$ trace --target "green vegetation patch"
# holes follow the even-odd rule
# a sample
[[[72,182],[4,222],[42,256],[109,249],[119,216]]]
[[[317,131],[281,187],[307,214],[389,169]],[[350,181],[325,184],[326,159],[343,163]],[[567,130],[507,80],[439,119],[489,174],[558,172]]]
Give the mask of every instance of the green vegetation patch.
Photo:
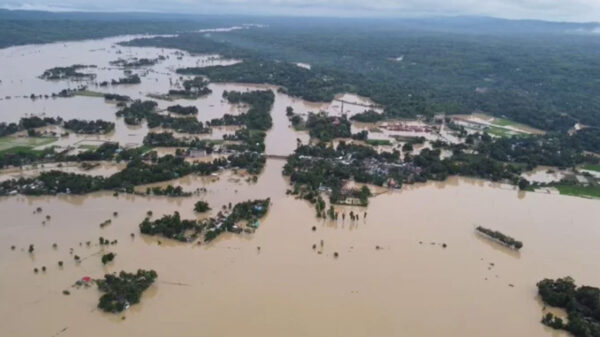
[[[500,232],[485,228],[481,226],[476,227],[477,232],[484,234],[485,236],[497,241],[506,246],[518,250],[523,246],[522,242],[515,239]]]
[[[367,142],[366,143],[373,146],[387,146],[391,145],[391,142],[389,140],[373,139],[369,139],[365,141]]]
[[[63,127],[76,133],[81,134],[105,134],[113,131],[115,127],[115,123],[101,120],[91,121],[72,119],[64,122]]]
[[[581,169],[591,171],[600,172],[600,164],[586,164],[581,167]]]
[[[519,135],[519,133],[515,132],[515,131],[500,127],[499,127],[494,126],[490,127],[486,130],[489,134],[500,137],[509,137],[517,135]]]
[[[567,313],[567,322],[551,313],[547,313],[541,320],[543,324],[552,328],[567,331],[576,337],[596,337],[600,336],[600,298],[600,289],[596,287],[586,286],[576,287],[573,278],[566,277],[554,280],[550,279],[544,279],[537,284],[539,294],[545,304],[550,306],[564,309]]]
[[[246,223],[245,227],[251,232],[258,227],[258,220],[267,214],[269,208],[270,198],[262,200],[254,200],[237,203],[233,208],[230,202],[229,208],[225,207],[218,213],[216,217],[200,220],[191,219],[187,220],[181,219],[180,213],[175,211],[173,215],[165,215],[161,218],[154,220],[147,218],[139,225],[141,233],[154,236],[159,235],[163,237],[183,242],[193,242],[200,234],[204,233],[204,240],[208,242],[214,239],[222,233],[226,231],[236,233],[240,233],[243,229],[237,225],[244,220]],[[195,211],[200,213],[210,210],[209,205],[203,201],[199,201],[194,208]]]
[[[79,145],[78,148],[88,150],[96,150],[99,146],[100,145],[83,144],[81,145]]]
[[[141,233],[149,235],[160,235],[166,238],[172,239],[183,242],[189,242],[196,238],[199,233],[201,232],[204,227],[195,220],[189,220],[181,219],[179,212],[176,211],[173,215],[164,215],[162,218],[152,221],[147,217],[139,226]]]
[[[501,126],[506,126],[519,127],[523,126],[523,125],[508,119],[502,118],[496,118],[493,120],[493,124]]]
[[[590,185],[583,186],[579,185],[555,185],[554,187],[559,191],[561,195],[565,195],[581,197],[588,198],[600,198],[600,186]]]
[[[532,131],[542,132],[542,130],[538,130],[531,126],[521,123],[516,122],[512,120],[504,118],[494,118],[492,122],[493,126],[506,127],[510,127],[522,132],[522,133],[526,133],[528,134]]]
[[[47,70],[40,76],[42,79],[51,80],[74,79],[84,80],[87,79],[93,79],[97,76],[95,74],[85,73],[79,72],[79,70],[90,68],[96,68],[96,66],[88,65],[77,64],[72,66],[64,67],[55,67]]]
[[[103,93],[93,91],[89,90],[79,90],[75,92],[76,97],[77,96],[94,97],[105,97],[105,94]]]
[[[104,293],[99,300],[98,307],[106,312],[117,313],[124,311],[131,305],[139,303],[142,293],[151,286],[157,277],[157,273],[153,270],[146,271],[140,269],[135,274],[122,271],[118,275],[114,274],[106,274],[104,278],[96,281],[99,290]]]
[[[54,137],[19,137],[9,136],[0,138],[0,153],[4,152],[8,150],[14,150],[18,149],[23,150],[27,150],[36,147],[49,144],[54,142],[58,139]]]

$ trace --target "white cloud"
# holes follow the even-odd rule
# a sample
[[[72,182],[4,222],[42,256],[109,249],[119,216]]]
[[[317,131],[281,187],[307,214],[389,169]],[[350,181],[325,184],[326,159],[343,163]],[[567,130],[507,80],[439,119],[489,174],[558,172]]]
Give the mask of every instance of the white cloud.
[[[323,15],[358,16],[377,16],[454,15],[480,15],[519,19],[526,18],[552,20],[579,21],[598,21],[600,17],[600,0],[173,0],[103,0],[99,2],[91,2],[87,0],[32,0],[28,2],[22,2],[18,0],[0,0],[0,6],[15,8],[53,10],[63,10],[73,9],[103,11],[147,11],[211,13],[260,14]]]

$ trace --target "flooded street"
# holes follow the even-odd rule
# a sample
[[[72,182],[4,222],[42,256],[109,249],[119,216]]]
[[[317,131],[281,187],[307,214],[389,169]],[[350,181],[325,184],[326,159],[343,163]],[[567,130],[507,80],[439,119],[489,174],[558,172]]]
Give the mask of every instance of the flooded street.
[[[245,175],[226,170],[209,177],[189,176],[157,185],[173,184],[189,191],[206,187],[206,192],[186,198],[150,197],[102,192],[82,196],[0,197],[0,270],[0,336],[22,337],[39,336],[157,336],[394,336],[534,337],[565,336],[540,324],[544,306],[537,297],[537,281],[571,275],[579,284],[600,285],[597,248],[600,237],[598,201],[557,195],[516,191],[513,187],[465,178],[406,186],[400,191],[389,191],[371,199],[368,208],[339,206],[335,209],[360,213],[358,221],[316,219],[313,205],[285,193],[290,186],[281,173],[285,160],[269,159],[257,182],[248,182]],[[99,65],[97,81],[121,77],[121,70],[102,69],[118,57],[170,55],[143,78],[141,85],[88,89],[121,94],[146,100],[149,93],[166,93],[178,79],[174,68],[195,65],[231,64],[237,61],[185,54],[180,60],[172,49],[112,47],[130,36],[111,39],[0,49],[0,68],[3,74],[0,97],[51,93],[79,85],[68,81],[51,82],[37,78],[47,68],[83,63]],[[207,246],[140,235],[138,226],[150,209],[153,219],[178,211],[186,219],[214,216],[223,205],[259,198],[271,198],[271,207],[255,234],[224,234]],[[274,89],[273,128],[267,132],[265,154],[283,156],[293,153],[298,141],[308,143],[309,134],[292,130],[285,111],[291,105],[296,113],[340,108],[341,102],[311,103],[276,92],[276,86],[210,83],[211,95],[194,100],[158,101],[160,109],[175,104],[198,106],[200,121],[245,111],[246,107],[232,105],[221,99],[224,90]],[[148,130],[145,125],[133,130],[115,117],[117,107],[100,98],[76,96],[71,98],[39,99],[12,98],[0,100],[0,120],[12,123],[29,114],[116,121],[115,132],[104,136],[70,136],[59,139],[54,145],[69,146],[83,140],[103,139],[139,146]],[[157,281],[143,294],[141,303],[118,315],[104,313],[96,309],[100,293],[95,287],[76,289],[70,286],[84,276],[100,278],[106,273],[152,268],[159,274]],[[510,234],[525,244],[517,253],[475,234],[478,224]],[[195,201],[206,200],[214,210],[201,216],[193,212]],[[108,176],[121,166],[104,164],[88,173]],[[104,266],[99,260],[104,251],[117,253],[114,262]],[[218,139],[235,130],[224,128],[207,137]],[[345,94],[337,99],[362,104],[370,103]],[[30,175],[26,172],[4,172],[1,179]],[[344,110],[363,112],[364,106],[345,103]],[[98,246],[99,237],[118,241],[117,245]],[[48,269],[35,275],[32,269],[44,266]],[[76,166],[63,170],[81,172]],[[74,262],[74,254],[81,257],[81,263]],[[111,223],[103,228],[99,225],[109,219]],[[36,251],[26,252],[31,243]]]

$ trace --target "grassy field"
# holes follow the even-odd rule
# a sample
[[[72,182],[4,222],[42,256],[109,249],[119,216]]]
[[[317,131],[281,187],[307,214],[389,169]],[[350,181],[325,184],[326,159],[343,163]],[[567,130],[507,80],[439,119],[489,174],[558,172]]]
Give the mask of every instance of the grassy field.
[[[492,126],[501,129],[511,128],[515,130],[518,130],[523,133],[527,134],[534,133],[534,134],[543,133],[542,130],[539,130],[524,124],[518,123],[508,119],[502,118],[494,118],[492,122],[491,121]]]
[[[366,143],[372,146],[382,146],[391,145],[391,141],[387,140],[369,139],[365,141],[367,142]]]
[[[500,137],[510,137],[514,135],[518,135],[516,133],[510,130],[501,127],[497,127],[494,126],[490,127],[486,130],[489,134]]]
[[[594,186],[590,185],[586,186],[568,185],[556,185],[555,188],[563,195],[575,196],[579,197],[590,198],[600,198],[600,186]]]
[[[581,167],[581,169],[586,170],[598,172],[600,172],[600,164],[586,164]]]
[[[104,94],[102,93],[88,90],[84,90],[82,91],[78,91],[74,94],[78,96],[95,97],[104,97]]]
[[[522,125],[520,124],[515,122],[507,119],[501,118],[495,118],[493,124],[500,126],[509,126],[518,127]]]
[[[79,145],[78,148],[86,150],[94,150],[98,148],[100,146],[94,145],[85,144],[83,145]]]
[[[19,137],[9,136],[0,138],[0,152],[4,152],[8,150],[12,150],[17,149],[22,150],[31,149],[43,145],[49,144],[55,142],[58,138],[50,137]]]

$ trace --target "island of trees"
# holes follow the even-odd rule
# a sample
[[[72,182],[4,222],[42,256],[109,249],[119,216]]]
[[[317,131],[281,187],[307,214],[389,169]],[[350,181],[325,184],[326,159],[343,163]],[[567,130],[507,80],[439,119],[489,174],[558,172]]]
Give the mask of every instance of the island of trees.
[[[183,98],[194,99],[200,97],[205,96],[213,92],[208,86],[209,82],[204,79],[205,78],[199,77],[195,77],[191,79],[184,80],[183,84],[184,90],[182,91],[175,91],[171,90],[169,93],[170,95],[179,96]]]
[[[265,131],[272,127],[272,118],[270,113],[275,97],[273,92],[269,90],[264,91],[236,92],[232,91],[223,93],[223,97],[233,104],[242,103],[250,105],[249,110],[245,113],[236,116],[232,115],[226,114],[221,118],[211,119],[210,126],[231,125],[235,125],[244,126],[244,128],[236,131],[234,136],[226,138],[226,140],[232,140],[241,141],[243,145],[230,145],[229,148],[241,152],[246,151],[262,153],[265,149],[264,140],[266,136]]]
[[[341,117],[332,117],[321,113],[317,114],[309,113],[305,126],[309,131],[310,136],[325,142],[333,140],[335,138],[348,138],[352,136],[351,131],[351,124],[345,116]]]
[[[210,140],[202,139],[195,137],[196,138],[180,137],[176,137],[170,132],[154,133],[156,132],[150,132],[145,136],[143,141],[144,145],[152,146],[169,147],[185,147],[205,150],[208,154],[212,153],[214,144],[215,142]]]
[[[50,125],[58,125],[63,122],[62,118],[45,117],[43,118],[35,116],[30,117],[22,117],[18,123],[8,123],[4,122],[0,123],[0,137],[5,137],[24,130],[31,130],[37,128],[44,127]]]
[[[238,203],[233,206],[231,204],[218,213],[216,217],[200,220],[202,221],[181,219],[180,213],[176,212],[172,215],[165,215],[159,219],[153,220],[147,218],[139,225],[141,233],[149,235],[159,235],[163,237],[183,242],[191,242],[195,240],[202,234],[204,234],[204,241],[210,241],[216,238],[220,234],[226,231],[230,232],[239,233],[246,229],[249,233],[258,227],[258,220],[266,214],[269,208],[270,199],[254,200]],[[199,201],[193,209],[197,212],[204,212],[209,210],[207,202]],[[240,227],[238,223],[246,221],[245,227]]]
[[[180,98],[187,99],[196,99],[203,96],[209,95],[212,91],[208,86],[209,82],[203,78],[198,76],[192,79],[188,79],[183,81],[183,90],[179,89],[172,89],[168,91],[168,94],[164,95],[158,95],[155,97],[168,100],[178,99]]]
[[[565,330],[577,337],[596,337],[600,336],[600,289],[595,287],[587,286],[583,286],[577,287],[574,280],[569,277],[554,280],[550,279],[544,279],[537,284],[539,294],[543,302],[547,305],[564,309],[567,313],[567,322],[551,313],[547,313],[542,320],[543,324],[553,328]]]
[[[476,232],[483,234],[483,235],[492,239],[508,247],[518,250],[523,246],[522,242],[514,239],[513,238],[502,233],[498,231],[496,231],[480,226],[476,227]]]
[[[114,80],[114,78],[111,82],[111,85],[121,85],[125,84],[129,85],[134,84],[140,84],[141,82],[139,75],[135,74],[125,77],[117,79],[119,80]]]
[[[105,94],[104,96],[105,100],[109,101],[124,102],[124,103],[132,101],[130,100],[132,99],[128,96],[116,94]]]
[[[99,290],[104,293],[99,299],[98,308],[110,313],[118,313],[124,311],[131,305],[139,303],[143,292],[153,284],[158,275],[154,270],[140,270],[135,273],[129,273],[122,271],[118,274],[106,274],[104,279],[95,280]]]
[[[88,121],[82,120],[75,119],[64,122],[63,127],[66,129],[68,129],[80,134],[105,134],[110,132],[114,130],[115,126],[114,122],[109,122],[101,120],[92,121]]]
[[[187,197],[193,194],[190,192],[185,192],[181,186],[174,186],[170,184],[165,187],[155,186],[157,187],[148,187],[146,190],[146,195],[162,196],[177,197]]]
[[[136,68],[141,67],[152,66],[156,64],[160,61],[166,59],[162,55],[157,58],[153,59],[143,58],[134,58],[129,60],[123,59],[119,59],[114,61],[110,61],[109,64],[115,66],[125,68]]]
[[[95,66],[89,65],[76,64],[71,66],[65,67],[55,67],[44,71],[44,72],[40,77],[47,80],[61,80],[65,79],[84,80],[90,80],[95,78],[97,76],[95,74],[87,73],[83,73],[78,70],[89,68],[95,68]]]
[[[190,242],[197,238],[197,237],[206,226],[196,220],[189,220],[181,219],[179,212],[176,212],[172,215],[165,215],[159,219],[153,220],[146,218],[139,226],[141,233],[149,235],[160,235],[166,238],[172,239],[183,242]]]
[[[90,121],[75,119],[65,121],[61,118],[31,116],[33,117],[22,117],[18,123],[0,123],[0,137],[8,136],[23,130],[29,131],[30,135],[35,135],[32,129],[40,128],[51,125],[61,125],[66,129],[71,130],[77,133],[86,134],[104,134],[113,130],[115,126],[114,122],[109,122],[101,120]]]
[[[214,239],[223,232],[227,231],[236,233],[240,233],[244,230],[251,232],[259,226],[258,221],[265,216],[269,209],[270,203],[270,198],[262,199],[253,200],[237,203],[230,212],[218,214],[216,219],[207,228],[205,235],[205,241],[210,241]],[[237,225],[241,222],[246,222],[243,228]]]
[[[168,129],[172,129],[178,132],[196,134],[207,133],[211,131],[204,124],[193,117],[178,118],[160,114],[156,112],[157,103],[153,101],[144,101],[136,100],[129,105],[123,108],[116,113],[117,117],[123,117],[126,124],[133,125],[138,125],[144,120],[146,120],[149,128],[154,128],[159,127]]]
[[[56,170],[44,172],[34,178],[22,178],[4,181],[0,185],[0,195],[8,195],[18,193],[29,195],[52,195],[60,193],[73,194],[81,194],[104,190],[114,190],[133,193],[134,186],[170,180],[194,173],[202,175],[208,175],[228,166],[228,159],[216,159],[212,162],[201,162],[189,163],[182,157],[177,157],[169,155],[158,158],[153,158],[151,153],[145,154],[144,159],[137,153],[123,151],[118,155],[124,159],[132,154],[125,169],[106,178],[101,176],[94,176],[64,172]]]
[[[177,105],[173,106],[169,106],[166,111],[173,113],[181,115],[194,115],[198,113],[198,111],[197,107],[193,106],[187,106],[185,107],[180,105]]]
[[[208,211],[211,209],[209,205],[206,201],[199,201],[195,203],[194,207],[194,211],[199,213],[203,213]]]
[[[101,258],[101,262],[104,264],[106,264],[113,261],[116,255],[117,254],[113,254],[115,253],[109,252],[111,253],[103,254]]]

